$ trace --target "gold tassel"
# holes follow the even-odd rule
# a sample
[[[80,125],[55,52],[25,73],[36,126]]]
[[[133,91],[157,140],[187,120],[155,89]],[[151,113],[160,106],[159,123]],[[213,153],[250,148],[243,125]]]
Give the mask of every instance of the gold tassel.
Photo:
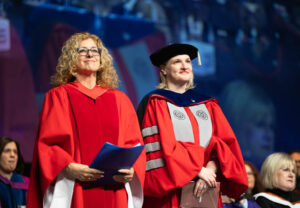
[[[201,66],[202,65],[200,57],[200,54],[198,50],[197,54],[198,58],[198,65]]]

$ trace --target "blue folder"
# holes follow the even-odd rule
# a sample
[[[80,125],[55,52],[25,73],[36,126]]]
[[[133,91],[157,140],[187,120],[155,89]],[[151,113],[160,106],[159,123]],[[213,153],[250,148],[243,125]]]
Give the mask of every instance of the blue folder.
[[[138,145],[133,147],[127,148],[117,146],[110,143],[106,142],[96,156],[90,165],[90,168],[93,168],[98,169],[104,171],[104,177],[95,181],[93,181],[93,184],[98,183],[96,184],[103,185],[122,185],[122,183],[119,183],[113,180],[113,175],[120,174],[122,174],[117,171],[120,169],[130,169],[133,165],[141,153],[144,148],[144,145]]]

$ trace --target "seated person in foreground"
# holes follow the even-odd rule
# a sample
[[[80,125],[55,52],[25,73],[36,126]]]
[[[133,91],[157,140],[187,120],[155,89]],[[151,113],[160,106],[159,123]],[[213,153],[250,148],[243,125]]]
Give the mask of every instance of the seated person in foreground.
[[[245,161],[245,166],[248,179],[248,188],[245,193],[242,194],[238,200],[235,200],[225,195],[222,195],[222,199],[223,205],[224,208],[236,208],[240,207],[245,208],[259,208],[260,206],[256,203],[254,198],[253,195],[257,193],[262,192],[264,189],[262,185],[260,180],[258,171],[254,164],[248,161]]]
[[[1,201],[0,207],[5,208],[15,208],[19,206],[26,206],[26,193],[28,188],[29,180],[27,177],[21,175],[24,169],[24,163],[19,146],[18,142],[8,137],[0,137],[0,203]]]
[[[262,166],[260,174],[263,185],[266,190],[267,191],[254,195],[257,203],[263,208],[277,208],[296,207],[300,207],[300,195],[292,191],[295,189],[296,181],[296,166],[295,162],[288,154],[284,153],[273,153],[267,157]]]

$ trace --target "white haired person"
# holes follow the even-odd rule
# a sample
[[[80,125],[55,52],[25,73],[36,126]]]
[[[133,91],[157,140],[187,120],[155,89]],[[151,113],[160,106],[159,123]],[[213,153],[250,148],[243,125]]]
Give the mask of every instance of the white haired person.
[[[288,154],[284,153],[273,153],[266,158],[263,164],[260,172],[262,183],[266,191],[255,195],[256,201],[262,208],[288,208],[286,207],[295,208],[300,207],[300,195],[292,191],[295,189],[296,181],[296,166],[295,162]]]

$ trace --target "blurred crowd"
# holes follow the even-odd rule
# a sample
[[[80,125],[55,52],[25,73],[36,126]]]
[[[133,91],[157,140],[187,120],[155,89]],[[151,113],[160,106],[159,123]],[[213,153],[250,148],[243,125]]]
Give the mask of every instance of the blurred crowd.
[[[259,56],[262,52],[268,48],[271,40],[275,40],[292,43],[295,40],[299,41],[300,30],[300,17],[299,13],[300,5],[298,1],[294,0],[289,1],[277,0],[192,0],[185,1],[181,0],[170,1],[172,0],[159,1],[157,0],[116,0],[104,1],[82,0],[17,0],[11,1],[5,0],[0,3],[0,11],[5,12],[5,8],[12,4],[18,5],[23,3],[31,5],[51,4],[55,6],[75,8],[82,8],[101,16],[107,16],[112,14],[145,19],[156,23],[157,28],[164,32],[169,41],[184,41],[188,39],[192,39],[213,42],[217,39],[229,39],[238,45],[245,44],[255,44],[254,48],[256,56]],[[290,32],[289,36],[286,35],[286,29]]]
[[[237,200],[232,199],[224,195],[222,197],[223,207],[228,208],[236,207],[249,208],[261,208],[270,207],[274,208],[293,207],[297,207],[300,202],[300,171],[299,173],[300,164],[299,160],[300,156],[300,151],[292,151],[288,153],[278,152],[270,154],[264,161],[260,171],[251,162],[245,161],[245,166],[248,179],[248,188],[244,194]]]

